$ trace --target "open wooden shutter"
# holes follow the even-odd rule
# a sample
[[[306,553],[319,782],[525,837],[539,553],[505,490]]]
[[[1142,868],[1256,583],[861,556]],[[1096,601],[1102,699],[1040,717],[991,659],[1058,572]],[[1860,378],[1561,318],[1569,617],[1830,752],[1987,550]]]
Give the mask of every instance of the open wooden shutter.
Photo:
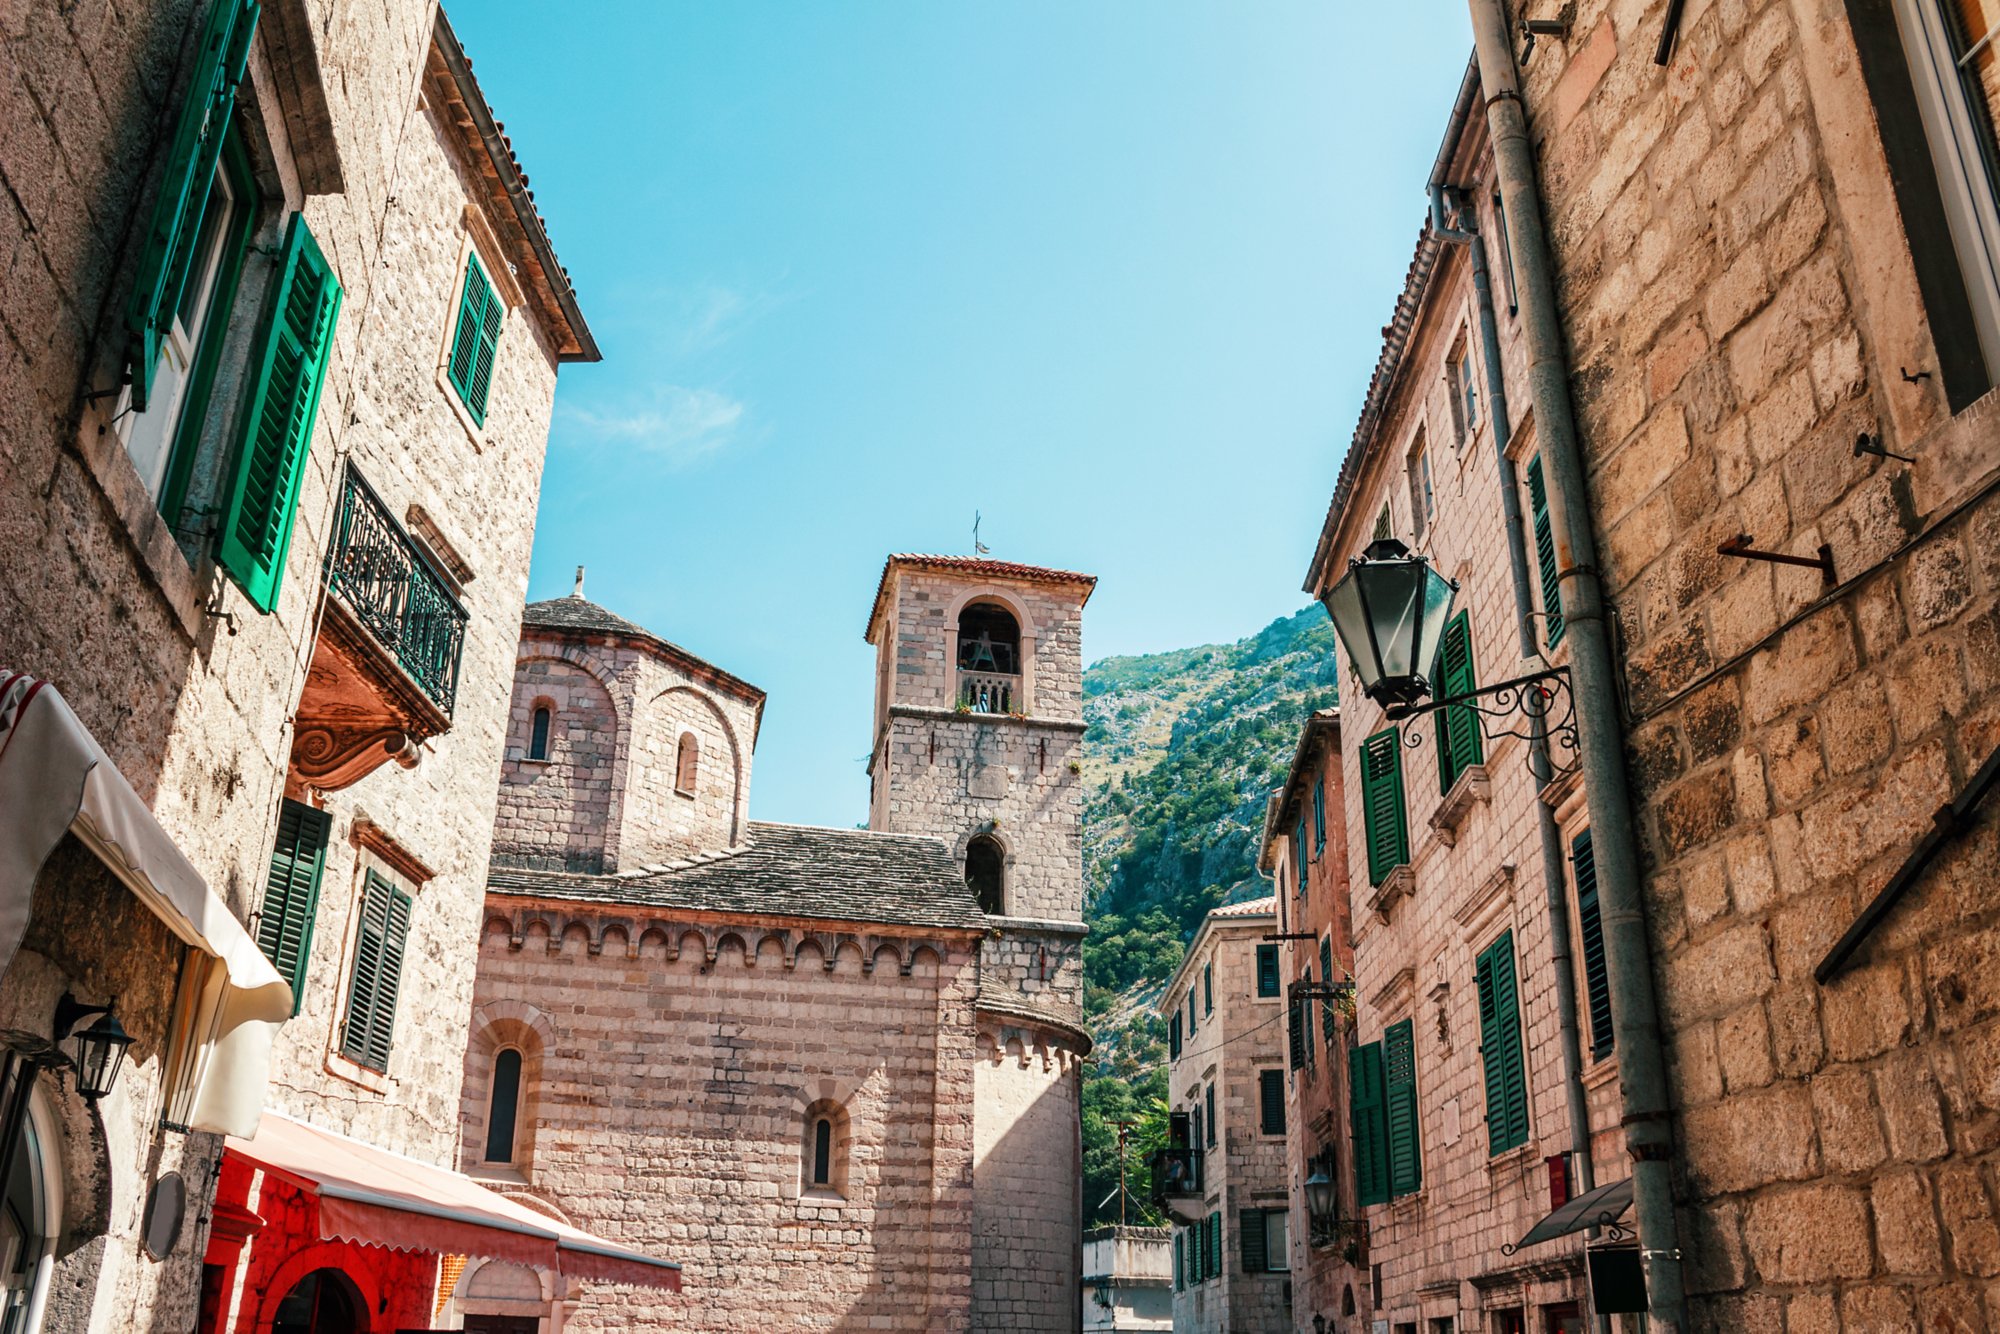
[[[1308,1042],[1306,1028],[1306,1013],[1308,1003],[1295,995],[1288,997],[1287,1023],[1289,1047],[1289,1064],[1291,1069],[1297,1070],[1304,1067]]]
[[[370,870],[363,895],[347,1018],[343,1030],[342,1051],[348,1058],[377,1071],[387,1072],[404,953],[412,905],[411,897]]]
[[[1591,831],[1585,829],[1572,842],[1572,859],[1576,883],[1580,945],[1585,980],[1593,1059],[1602,1059],[1615,1049],[1606,957]]]
[[[1172,1018],[1170,1026],[1170,1058],[1178,1059],[1182,1052],[1182,1026],[1180,1014],[1177,1009]]]
[[[1337,1028],[1337,1014],[1332,999],[1325,999],[1320,1002],[1322,1036],[1330,1045],[1335,1036]],[[1319,957],[1320,981],[1326,985],[1332,985],[1332,953],[1330,937],[1322,937],[1319,943]]]
[[[1209,1146],[1214,1146],[1217,1142],[1218,1131],[1216,1111],[1216,1085],[1211,1083],[1205,1091],[1205,1105],[1207,1120],[1206,1141]]]
[[[1257,991],[1260,998],[1276,997],[1281,991],[1277,946],[1272,944],[1259,944],[1257,948],[1256,958],[1257,968]]]
[[[1185,1229],[1177,1229],[1174,1238],[1174,1286],[1176,1291],[1184,1290],[1186,1283],[1186,1262]]]
[[[1371,885],[1380,885],[1396,867],[1408,862],[1408,845],[1402,784],[1400,731],[1392,726],[1365,739],[1360,756],[1363,786],[1364,817]]]
[[[1386,1114],[1384,1095],[1382,1044],[1378,1042],[1356,1047],[1350,1051],[1350,1130],[1354,1149],[1357,1199],[1362,1206],[1384,1203],[1389,1199]]]
[[[1413,1193],[1421,1187],[1421,1155],[1415,1081],[1412,1020],[1405,1020],[1386,1028],[1382,1045],[1390,1187],[1392,1196]]]
[[[1438,770],[1441,793],[1448,793],[1460,774],[1483,759],[1482,733],[1477,712],[1467,705],[1455,705],[1436,712]],[[1438,657],[1438,697],[1443,698],[1469,693],[1477,688],[1468,616],[1463,610],[1449,620],[1440,639]]]
[[[1481,1054],[1483,1063],[1490,1156],[1525,1143],[1528,1135],[1528,1106],[1511,932],[1504,932],[1475,962],[1481,1025]]]
[[[142,241],[135,284],[126,310],[127,348],[133,410],[146,411],[161,342],[170,329],[180,301],[232,113],[236,91],[246,68],[248,52],[260,13],[259,0],[212,0],[150,221]]]
[[[483,427],[505,306],[484,272],[476,255],[468,256],[447,375],[473,419]]]
[[[1240,1209],[1239,1214],[1239,1242],[1243,1273],[1267,1273],[1269,1266],[1263,1209]]]
[[[292,988],[294,1015],[299,1012],[332,818],[327,813],[288,799],[283,804],[258,924],[258,946]]]
[[[1315,853],[1322,852],[1325,846],[1325,800],[1324,779],[1317,779],[1314,784],[1312,805]]]
[[[1259,1072],[1259,1084],[1261,1123],[1261,1132],[1268,1135],[1285,1134],[1286,1108],[1284,1072],[1276,1069],[1267,1069]]]
[[[1559,572],[1542,462],[1538,453],[1528,464],[1527,473],[1532,525],[1543,598],[1544,626],[1544,644],[1551,650],[1562,641],[1565,631],[1559,584]]]
[[[275,607],[342,291],[300,214],[292,216],[238,448],[217,558],[256,607],[267,612]]]

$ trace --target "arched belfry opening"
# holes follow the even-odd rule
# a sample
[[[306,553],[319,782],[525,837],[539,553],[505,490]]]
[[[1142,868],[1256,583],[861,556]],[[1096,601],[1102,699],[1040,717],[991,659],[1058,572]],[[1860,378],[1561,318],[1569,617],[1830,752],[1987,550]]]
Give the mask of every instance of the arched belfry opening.
[[[1004,915],[1005,853],[998,840],[987,834],[974,835],[967,845],[965,860],[965,878],[982,911],[990,915]]]
[[[956,658],[959,675],[959,704],[976,712],[1017,713],[1021,699],[1021,633],[1018,621],[1006,607],[990,602],[974,602],[960,612]]]

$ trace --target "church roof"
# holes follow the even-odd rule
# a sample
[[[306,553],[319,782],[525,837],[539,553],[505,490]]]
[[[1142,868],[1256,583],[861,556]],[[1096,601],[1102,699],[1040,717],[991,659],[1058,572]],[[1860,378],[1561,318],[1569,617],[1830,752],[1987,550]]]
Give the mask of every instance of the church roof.
[[[489,875],[488,890],[495,894],[609,903],[674,910],[732,912],[908,926],[981,928],[986,921],[946,845],[937,838],[752,821],[743,846],[684,861],[612,875],[585,875],[495,867]]]
[[[766,697],[766,692],[663,638],[593,602],[574,594],[527,605],[523,610],[522,626],[584,634],[612,635],[637,639],[690,673],[759,707],[761,724],[761,707]]]
[[[895,553],[887,558],[872,605],[865,637],[871,641],[876,623],[882,609],[891,572],[898,567],[944,570],[976,576],[1047,583],[1083,585],[1086,603],[1097,580],[1096,576],[1058,569],[976,557],[911,553]]]

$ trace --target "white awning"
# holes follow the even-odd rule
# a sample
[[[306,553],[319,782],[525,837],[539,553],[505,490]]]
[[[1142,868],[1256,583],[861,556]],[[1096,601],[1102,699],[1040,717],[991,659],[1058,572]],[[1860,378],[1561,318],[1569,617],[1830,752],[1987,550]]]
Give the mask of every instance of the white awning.
[[[260,1117],[275,1029],[292,1014],[292,993],[234,914],[206,884],[54,687],[31,677],[0,671],[0,972],[10,965],[26,931],[38,872],[65,832],[72,830],[139,899],[194,951],[180,990],[184,1012],[175,1015],[175,1051],[169,1052],[169,1104],[182,1103],[189,1128],[245,1136],[254,1135]]]

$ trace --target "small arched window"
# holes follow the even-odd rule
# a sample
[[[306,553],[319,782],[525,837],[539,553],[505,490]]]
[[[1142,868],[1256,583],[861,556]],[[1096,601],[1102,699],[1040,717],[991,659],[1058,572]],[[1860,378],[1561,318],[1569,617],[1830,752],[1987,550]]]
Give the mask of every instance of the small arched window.
[[[1004,907],[1005,856],[999,842],[989,835],[981,834],[971,839],[966,848],[965,879],[976,898],[982,911],[990,915],[1002,915]]]
[[[830,1117],[820,1117],[815,1120],[811,1184],[817,1187],[830,1187],[832,1180],[833,1127]]]
[[[509,1163],[513,1162],[520,1101],[523,1058],[520,1049],[509,1047],[497,1052],[493,1066],[490,1106],[484,1160],[490,1163]]]
[[[679,792],[690,795],[696,792],[699,764],[699,742],[692,732],[681,734],[677,748],[675,770],[675,789]]]
[[[1003,606],[981,602],[966,606],[960,613],[955,659],[960,673],[958,704],[971,712],[1009,714],[1022,711],[1020,629],[1016,618]]]
[[[552,710],[547,706],[538,706],[532,711],[531,732],[527,757],[531,760],[546,760],[549,756],[549,746],[552,717]]]

